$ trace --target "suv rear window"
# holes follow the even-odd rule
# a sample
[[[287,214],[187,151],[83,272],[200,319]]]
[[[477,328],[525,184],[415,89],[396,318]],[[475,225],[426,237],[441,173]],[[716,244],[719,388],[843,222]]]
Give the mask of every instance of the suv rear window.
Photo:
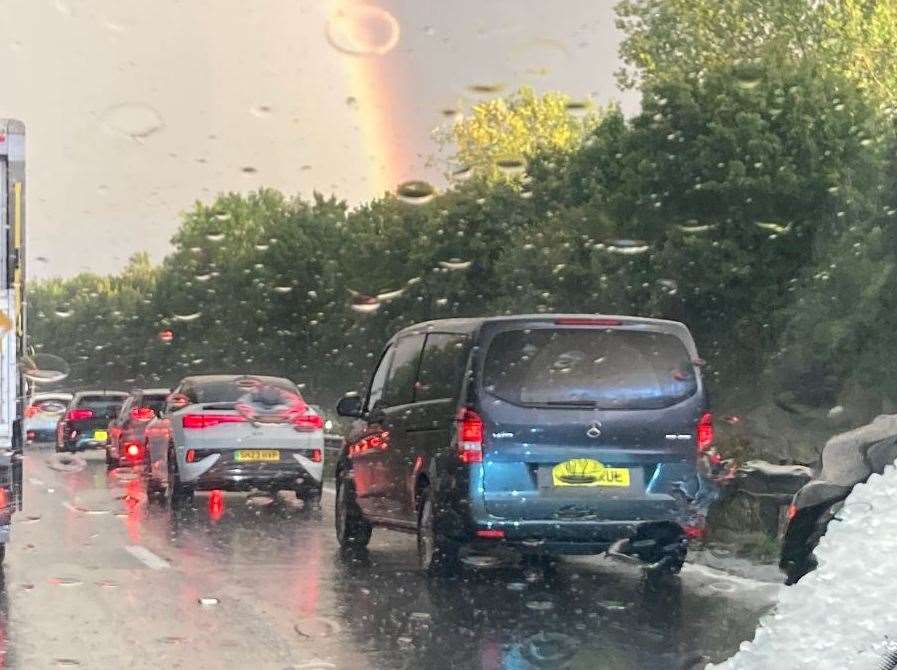
[[[91,409],[96,417],[112,416],[117,415],[125,401],[127,397],[103,396],[82,396],[77,403],[76,407]]]
[[[675,336],[664,333],[607,329],[530,329],[500,332],[492,340],[485,359],[484,386],[492,395],[515,404],[537,406],[580,406],[602,409],[649,409],[668,407],[696,393],[697,383],[694,368],[684,344]]]

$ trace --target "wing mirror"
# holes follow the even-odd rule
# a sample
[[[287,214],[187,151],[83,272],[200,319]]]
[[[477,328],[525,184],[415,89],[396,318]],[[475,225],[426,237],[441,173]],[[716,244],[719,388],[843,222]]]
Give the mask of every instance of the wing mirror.
[[[337,414],[344,417],[359,418],[362,414],[363,405],[361,397],[356,393],[352,392],[343,396],[338,403],[337,408]]]

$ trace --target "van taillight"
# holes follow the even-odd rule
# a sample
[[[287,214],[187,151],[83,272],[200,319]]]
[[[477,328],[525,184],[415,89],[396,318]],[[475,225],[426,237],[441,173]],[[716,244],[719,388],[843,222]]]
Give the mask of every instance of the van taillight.
[[[699,452],[704,452],[711,446],[714,436],[714,432],[711,412],[704,412],[699,419],[696,430],[697,438],[697,447]]]
[[[477,413],[468,408],[463,408],[457,417],[458,427],[458,440],[459,458],[464,464],[480,463],[483,459],[483,444],[484,428],[482,420]]]
[[[90,419],[94,416],[94,412],[90,409],[84,408],[78,408],[69,410],[66,416],[66,420],[70,421],[74,421]]]

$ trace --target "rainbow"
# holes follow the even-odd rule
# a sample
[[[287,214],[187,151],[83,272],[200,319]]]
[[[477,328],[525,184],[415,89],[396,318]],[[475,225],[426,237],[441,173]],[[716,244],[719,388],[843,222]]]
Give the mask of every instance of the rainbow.
[[[377,55],[355,55],[338,52],[343,64],[348,94],[357,100],[360,133],[363,144],[363,158],[369,167],[368,174],[372,195],[378,196],[387,191],[394,192],[397,185],[410,179],[421,178],[415,172],[422,169],[413,150],[421,124],[412,114],[416,105],[407,103],[407,83],[411,80],[407,60],[393,49],[388,53]],[[330,15],[352,5],[373,4],[350,0],[332,0],[329,9]],[[392,13],[389,3],[380,3],[378,7]]]

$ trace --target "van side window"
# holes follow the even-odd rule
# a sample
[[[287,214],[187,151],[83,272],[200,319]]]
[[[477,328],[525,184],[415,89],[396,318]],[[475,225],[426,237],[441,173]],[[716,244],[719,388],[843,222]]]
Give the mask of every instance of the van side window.
[[[408,336],[399,340],[396,346],[392,365],[387,380],[383,396],[384,406],[389,407],[411,403],[413,400],[415,380],[417,376],[421,352],[424,341],[424,334]]]
[[[421,361],[418,382],[415,387],[415,401],[421,401],[455,397],[458,393],[466,365],[468,353],[468,337],[463,335],[431,333],[427,337]]]
[[[372,378],[365,407],[367,411],[380,403],[383,393],[385,383],[395,349],[393,346],[389,346],[381,357],[380,362]]]

